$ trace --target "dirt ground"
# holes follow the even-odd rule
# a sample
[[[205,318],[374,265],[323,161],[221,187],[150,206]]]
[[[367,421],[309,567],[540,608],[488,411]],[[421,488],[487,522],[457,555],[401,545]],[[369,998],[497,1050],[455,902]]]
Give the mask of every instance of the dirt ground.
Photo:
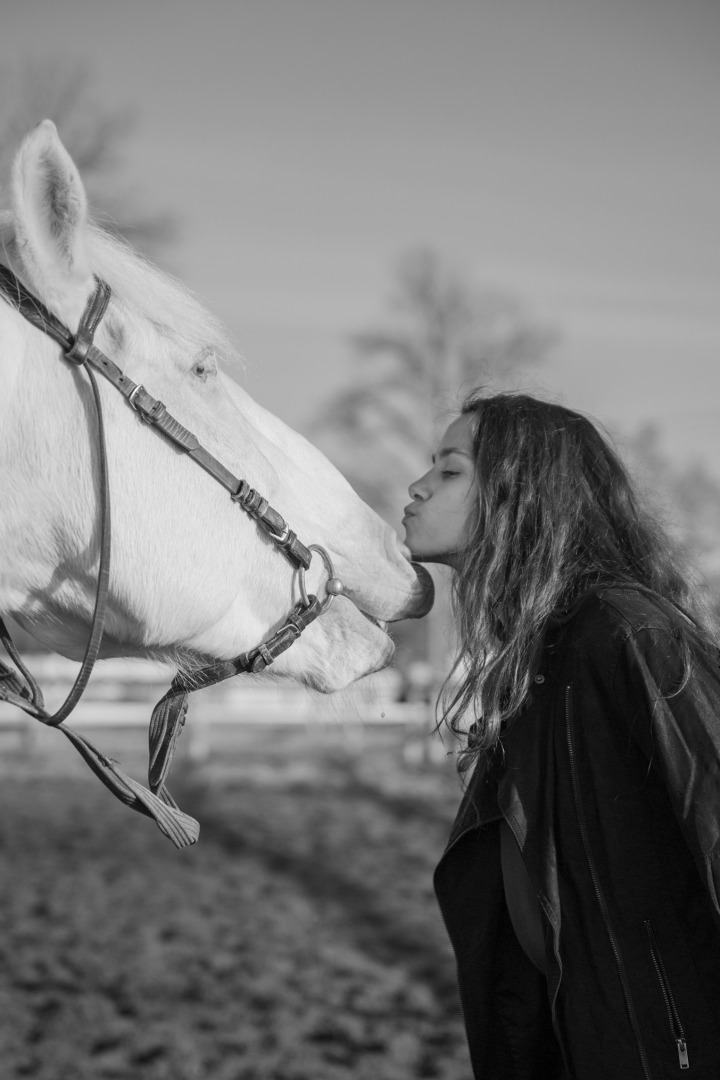
[[[42,747],[30,756],[7,749],[0,781],[0,1075],[3,1080],[302,1080],[468,1080],[470,1070],[459,1015],[452,955],[432,892],[431,877],[455,812],[459,790],[451,762],[409,761],[394,733],[380,728],[351,741],[278,728],[244,733],[200,764],[180,763],[170,788],[182,807],[201,821],[200,843],[178,853],[149,820],[124,808],[64,748],[44,762]]]

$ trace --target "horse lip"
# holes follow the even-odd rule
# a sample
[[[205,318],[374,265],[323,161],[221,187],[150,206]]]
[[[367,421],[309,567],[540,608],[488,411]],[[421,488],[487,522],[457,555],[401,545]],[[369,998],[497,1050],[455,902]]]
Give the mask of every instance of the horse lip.
[[[412,590],[412,594],[406,605],[396,612],[388,616],[389,622],[396,622],[411,618],[422,618],[432,609],[435,597],[435,588],[433,579],[425,567],[415,562],[409,563],[416,576],[416,581]]]
[[[421,618],[431,610],[434,600],[434,582],[428,571],[421,565],[411,561],[410,565],[416,576],[416,581],[412,584],[410,592],[402,606],[394,607],[390,601],[383,603],[376,603],[354,593],[348,588],[345,593],[345,598],[353,602],[360,612],[372,622],[383,630],[388,622],[396,622],[410,618]]]
[[[388,622],[383,620],[378,619],[364,611],[361,610],[362,615],[370,622],[377,627],[384,633],[387,633]]]
[[[427,569],[419,563],[412,561],[411,566],[416,575],[418,585],[421,591],[417,599],[416,605],[405,615],[400,617],[421,618],[428,614],[433,606],[435,598],[435,587],[433,579]]]

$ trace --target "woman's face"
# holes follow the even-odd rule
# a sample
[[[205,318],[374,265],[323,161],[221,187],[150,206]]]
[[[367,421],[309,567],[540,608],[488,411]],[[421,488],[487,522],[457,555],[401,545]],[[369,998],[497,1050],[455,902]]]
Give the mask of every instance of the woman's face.
[[[408,488],[413,502],[406,507],[403,521],[406,531],[406,541],[416,561],[443,563],[453,566],[464,542],[464,528],[475,478],[472,425],[473,415],[462,415],[448,427],[433,458],[432,468]]]

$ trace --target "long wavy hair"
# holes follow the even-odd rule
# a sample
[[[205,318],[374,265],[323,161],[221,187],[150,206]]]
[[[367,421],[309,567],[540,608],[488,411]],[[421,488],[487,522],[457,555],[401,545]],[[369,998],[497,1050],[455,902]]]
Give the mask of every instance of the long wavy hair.
[[[453,604],[459,631],[459,654],[440,694],[440,717],[462,741],[458,765],[461,772],[498,743],[502,722],[516,714],[526,701],[538,663],[544,627],[551,612],[567,607],[588,588],[606,585],[628,585],[651,591],[660,603],[676,615],[685,669],[689,670],[692,646],[710,649],[716,628],[712,614],[705,608],[673,542],[654,514],[642,504],[626,469],[608,441],[588,418],[567,408],[518,393],[487,395],[477,389],[463,402],[461,414],[472,417],[475,474],[474,497],[466,524],[466,542],[460,555],[453,588]],[[468,718],[473,720],[467,740]]]

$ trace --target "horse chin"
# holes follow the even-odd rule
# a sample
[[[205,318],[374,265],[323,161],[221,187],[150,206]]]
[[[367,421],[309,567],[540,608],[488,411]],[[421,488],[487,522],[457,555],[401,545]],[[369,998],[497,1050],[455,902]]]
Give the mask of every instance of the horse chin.
[[[379,621],[361,612],[345,598],[337,598],[332,606],[276,663],[272,669],[277,675],[297,681],[311,689],[326,694],[343,690],[367,674],[384,669],[392,661],[395,651],[395,644]]]
[[[395,622],[410,618],[420,618],[426,616],[433,606],[435,592],[433,579],[424,567],[416,563],[411,563],[408,567],[411,579],[410,589],[404,593],[402,601],[398,601],[397,596],[387,591],[377,590],[370,592],[365,588],[355,588],[351,585],[346,588],[346,594],[367,617],[371,618],[377,623]]]

